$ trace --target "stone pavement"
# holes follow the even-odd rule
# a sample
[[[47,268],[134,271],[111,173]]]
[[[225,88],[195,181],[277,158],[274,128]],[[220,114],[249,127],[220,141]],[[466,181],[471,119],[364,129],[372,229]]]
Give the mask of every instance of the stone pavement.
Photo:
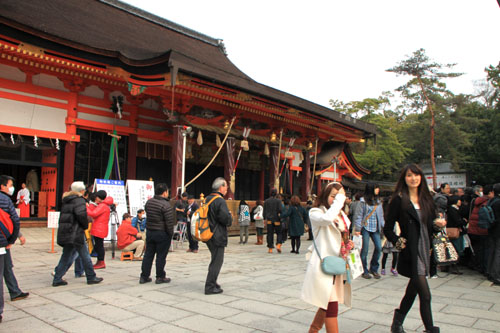
[[[88,286],[84,278],[74,278],[72,268],[66,276],[69,285],[55,288],[51,286],[51,272],[58,261],[62,249],[56,246],[57,254],[50,254],[50,230],[43,228],[27,228],[22,231],[28,240],[25,246],[15,245],[12,251],[15,265],[15,272],[22,290],[31,292],[29,298],[11,303],[6,290],[4,320],[0,325],[1,332],[85,332],[90,331],[117,332],[307,332],[316,309],[299,299],[306,263],[303,255],[311,242],[303,240],[300,256],[290,253],[290,241],[285,242],[283,254],[267,254],[265,246],[254,246],[255,236],[250,236],[250,245],[238,245],[239,238],[231,237],[219,281],[224,290],[224,294],[205,296],[203,290],[210,255],[205,245],[201,244],[199,254],[187,253],[180,247],[167,256],[167,275],[173,279],[170,284],[157,285],[152,283],[142,285],[138,283],[141,263],[111,259],[111,250],[106,253],[106,269],[98,271],[98,276],[105,278],[101,284]],[[471,271],[466,271],[463,276],[445,276],[430,280],[434,318],[442,332],[500,332],[500,287],[493,286],[482,277]],[[407,278],[387,276],[379,280],[358,278],[353,285],[354,292],[353,309],[340,307],[339,323],[341,332],[389,332],[393,311],[403,295]],[[422,332],[424,328],[421,322],[416,301],[405,323],[406,332]]]

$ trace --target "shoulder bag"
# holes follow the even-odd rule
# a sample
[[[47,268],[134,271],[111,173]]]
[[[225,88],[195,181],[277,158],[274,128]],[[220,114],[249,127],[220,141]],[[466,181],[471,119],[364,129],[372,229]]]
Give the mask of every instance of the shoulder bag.
[[[450,241],[446,233],[442,231],[433,236],[432,243],[432,250],[434,258],[437,264],[443,266],[455,264],[457,263],[459,258],[458,254],[453,245]]]

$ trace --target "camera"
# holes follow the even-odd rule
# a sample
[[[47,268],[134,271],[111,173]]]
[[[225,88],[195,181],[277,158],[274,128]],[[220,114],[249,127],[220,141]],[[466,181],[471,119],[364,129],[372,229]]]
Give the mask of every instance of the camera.
[[[116,206],[117,205],[113,204],[108,207],[110,207],[110,211],[112,212],[116,212]]]

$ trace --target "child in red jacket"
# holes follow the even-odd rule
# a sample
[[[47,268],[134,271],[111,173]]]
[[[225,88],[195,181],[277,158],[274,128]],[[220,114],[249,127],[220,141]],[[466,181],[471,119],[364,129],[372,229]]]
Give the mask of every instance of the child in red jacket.
[[[134,260],[142,260],[141,256],[143,252],[144,246],[144,240],[141,239],[141,235],[136,228],[131,225],[131,215],[126,212],[123,216],[123,220],[120,226],[117,231],[117,247],[124,252],[131,252],[135,250]]]

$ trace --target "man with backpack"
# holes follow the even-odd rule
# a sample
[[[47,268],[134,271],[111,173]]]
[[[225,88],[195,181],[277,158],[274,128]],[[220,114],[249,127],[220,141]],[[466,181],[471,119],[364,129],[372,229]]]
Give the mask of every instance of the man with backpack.
[[[483,189],[484,194],[473,199],[471,203],[471,211],[470,211],[468,228],[467,232],[471,241],[472,248],[474,252],[473,263],[473,268],[483,274],[486,274],[487,270],[488,258],[487,244],[488,240],[488,230],[479,227],[479,210],[487,205],[489,200],[493,198],[494,194],[492,185],[486,185]]]
[[[211,254],[211,260],[208,268],[208,272],[205,285],[205,295],[219,294],[223,292],[222,288],[217,283],[217,279],[224,261],[224,251],[228,241],[228,236],[227,227],[231,226],[233,220],[223,196],[226,195],[228,189],[228,185],[225,179],[221,177],[217,177],[212,184],[212,193],[206,197],[205,202],[209,202],[215,197],[216,197],[210,204],[208,208],[208,218],[211,232],[213,233],[212,237],[206,242],[206,244]]]
[[[3,286],[3,280],[5,261],[7,251],[15,242],[18,236],[20,224],[19,221],[19,217],[16,212],[12,200],[8,197],[14,194],[13,178],[5,175],[0,175],[0,208],[2,211],[0,223],[0,324],[2,321],[2,317],[4,305]]]
[[[495,218],[492,225],[488,230],[488,246],[489,250],[487,270],[487,276],[489,280],[493,282],[494,285],[500,285],[500,183],[496,183],[493,187],[494,196],[488,204],[492,209]]]

